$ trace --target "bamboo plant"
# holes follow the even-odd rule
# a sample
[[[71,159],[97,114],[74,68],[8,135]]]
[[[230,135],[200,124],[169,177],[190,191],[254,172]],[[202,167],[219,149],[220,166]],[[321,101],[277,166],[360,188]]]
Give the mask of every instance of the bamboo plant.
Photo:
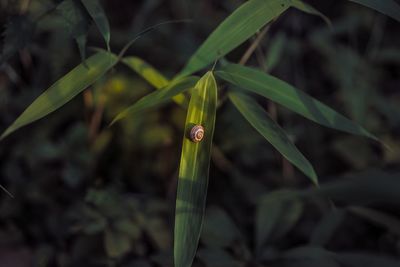
[[[312,165],[296,147],[284,131],[248,93],[252,93],[266,98],[320,125],[379,141],[374,135],[321,102],[284,81],[259,69],[226,61],[223,57],[256,34],[264,27],[272,23],[290,8],[295,8],[308,13],[320,16],[329,24],[329,20],[313,7],[299,0],[250,0],[243,3],[216,28],[188,60],[186,66],[170,80],[137,56],[125,56],[126,48],[117,55],[110,51],[110,27],[101,5],[95,0],[65,0],[54,8],[69,18],[67,25],[73,38],[75,38],[81,52],[83,62],[57,81],[37,98],[1,135],[0,141],[20,128],[41,119],[64,105],[103,76],[116,65],[122,63],[126,65],[158,89],[134,103],[115,118],[110,124],[118,123],[129,114],[136,114],[150,109],[172,100],[187,110],[179,172],[176,200],[174,246],[174,261],[176,267],[188,267],[192,264],[197,248],[202,226],[207,190],[213,135],[221,84],[227,85],[225,93],[227,97],[250,124],[290,162],[308,177],[314,184],[318,184],[317,175]],[[105,41],[107,50],[98,49],[94,55],[86,58],[85,50],[87,27],[81,23],[85,21],[94,21]],[[400,21],[400,5],[392,0],[350,0],[369,7]],[[77,11],[71,20],[71,10]],[[208,71],[200,77],[194,75],[200,75],[204,69]],[[4,52],[3,61],[10,55]]]

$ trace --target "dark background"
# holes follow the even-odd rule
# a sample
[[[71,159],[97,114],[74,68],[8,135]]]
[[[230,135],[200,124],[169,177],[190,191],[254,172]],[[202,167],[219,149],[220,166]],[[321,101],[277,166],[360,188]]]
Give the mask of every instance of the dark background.
[[[211,166],[206,220],[195,266],[393,266],[384,264],[372,265],[375,260],[394,260],[400,256],[400,51],[400,23],[372,10],[345,0],[307,1],[332,20],[333,28],[329,29],[320,18],[290,9],[273,24],[260,46],[259,52],[250,58],[248,65],[259,66],[264,64],[273,75],[285,80],[344,114],[376,135],[392,149],[386,149],[376,142],[322,127],[260,98],[260,103],[269,110],[316,169],[321,185],[321,190],[313,189],[309,180],[280,156],[241,116],[230,103],[224,102],[217,114],[214,152]],[[151,86],[126,67],[119,65],[88,90],[50,116],[20,130],[0,143],[0,183],[13,194],[14,199],[0,190],[0,267],[51,266],[171,266],[174,200],[185,114],[183,109],[172,103],[140,116],[129,118],[110,128],[106,126],[118,112],[152,90]],[[111,49],[116,52],[144,28],[163,21],[190,18],[193,22],[161,26],[142,38],[127,52],[145,60],[170,77],[180,70],[193,52],[220,22],[243,2],[238,0],[209,1],[159,0],[137,1],[101,1],[111,24]],[[29,44],[0,67],[0,131],[4,130],[39,94],[81,61],[77,46],[63,29],[57,14],[50,14],[41,20]],[[31,16],[44,10],[52,2],[43,0],[0,0],[0,25],[4,30],[8,21],[17,15]],[[317,192],[316,196],[286,200],[279,197],[269,199],[280,189],[300,190],[306,195]],[[88,54],[92,53],[91,47],[104,47],[104,41],[93,25],[89,30]],[[237,63],[250,44],[250,40],[228,55],[228,59]],[[270,230],[261,245],[256,244],[265,228]],[[292,252],[306,245],[306,251]]]

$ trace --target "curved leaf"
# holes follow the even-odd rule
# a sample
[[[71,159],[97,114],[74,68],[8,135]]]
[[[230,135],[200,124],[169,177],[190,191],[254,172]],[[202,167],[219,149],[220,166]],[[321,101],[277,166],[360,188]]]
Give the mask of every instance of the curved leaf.
[[[108,20],[102,7],[98,0],[81,0],[86,9],[95,23],[97,27],[105,40],[107,47],[108,52],[110,49],[109,42],[110,44],[110,28]]]
[[[300,0],[291,0],[292,2],[292,6],[304,12],[309,14],[318,16],[325,21],[326,24],[331,27],[332,25],[332,24],[329,18],[312,6]]]
[[[229,92],[229,98],[246,119],[260,134],[266,138],[268,142],[278,150],[281,154],[298,168],[311,179],[313,183],[318,184],[318,178],[312,166],[309,162],[295,146],[286,135],[282,128],[272,120],[268,114],[257,102],[247,95],[236,92]]]
[[[378,11],[400,22],[400,4],[393,0],[348,0],[359,4],[360,4]]]
[[[141,59],[137,57],[127,57],[122,59],[122,62],[142,77],[153,86],[158,89],[163,88],[169,84],[169,80],[153,67],[146,62]],[[175,96],[174,95],[173,99],[176,103],[182,105],[187,103],[185,96],[183,94],[179,94]]]
[[[163,103],[167,101],[177,95],[191,88],[193,88],[198,80],[198,78],[193,76],[189,76],[172,82],[166,87],[151,93],[145,96],[138,101],[134,104],[117,115],[117,117],[113,120],[111,124],[113,124],[129,115],[137,113]]]
[[[1,136],[0,140],[10,134],[14,131],[43,117],[56,110],[74,97],[86,88],[92,84],[118,62],[118,59],[116,55],[106,52],[99,52],[86,60],[85,63],[80,64],[56,82],[36,99],[14,122]]]
[[[64,20],[64,26],[66,30],[70,35],[70,36],[76,40],[81,56],[83,61],[86,57],[86,51],[87,33],[89,28],[90,22],[90,18],[81,2],[78,0],[65,0],[59,4],[56,9]]]
[[[217,59],[225,55],[241,44],[257,32],[262,27],[277,17],[290,7],[290,0],[251,0],[244,3],[229,16],[213,31],[202,45],[198,49],[190,59],[186,66],[178,76],[186,76],[200,70],[213,62]]]
[[[377,138],[362,127],[358,125],[324,104],[285,82],[277,78],[256,69],[235,64],[227,64],[221,71],[217,71],[216,75],[228,82],[246,90],[259,94],[313,121],[325,126],[335,129],[354,134],[368,137],[374,140],[378,140]]]
[[[207,72],[198,82],[192,92],[185,125],[185,135],[183,140],[183,144],[181,157],[176,202],[175,220],[174,241],[174,255],[175,267],[187,267],[191,266],[195,255],[199,240],[203,221],[208,183],[209,168],[213,135],[216,115],[217,95],[217,86],[212,72]],[[193,125],[202,125],[205,130],[204,139],[197,143],[192,142],[187,135]]]

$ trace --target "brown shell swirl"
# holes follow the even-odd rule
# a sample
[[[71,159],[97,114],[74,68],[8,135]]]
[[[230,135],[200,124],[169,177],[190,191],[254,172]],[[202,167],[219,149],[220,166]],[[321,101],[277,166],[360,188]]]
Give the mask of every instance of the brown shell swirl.
[[[199,125],[196,125],[191,128],[189,135],[191,141],[196,143],[200,142],[204,138],[205,130],[203,126]]]

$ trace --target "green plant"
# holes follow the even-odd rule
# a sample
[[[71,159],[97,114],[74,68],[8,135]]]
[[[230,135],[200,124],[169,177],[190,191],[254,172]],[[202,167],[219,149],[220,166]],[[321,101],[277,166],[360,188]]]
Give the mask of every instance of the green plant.
[[[110,34],[107,20],[102,10],[96,1],[80,1],[67,0],[55,7],[66,19],[66,24],[72,37],[76,39],[84,62],[54,84],[28,107],[23,113],[3,134],[2,139],[14,131],[47,115],[62,106],[101,77],[119,62],[126,64],[141,75],[159,90],[143,98],[116,117],[112,123],[119,121],[127,115],[141,112],[172,99],[188,110],[185,128],[187,130],[194,124],[200,124],[206,127],[205,138],[201,143],[190,143],[185,132],[184,137],[178,185],[175,234],[175,266],[190,266],[195,253],[202,225],[208,179],[208,173],[214,124],[217,105],[217,87],[214,75],[227,83],[230,87],[219,92],[221,102],[227,99],[231,101],[255,129],[261,133],[280,153],[296,166],[317,185],[317,176],[312,166],[290,140],[283,131],[253,99],[245,94],[246,91],[261,95],[307,118],[325,126],[377,140],[375,136],[322,103],[290,85],[262,71],[238,64],[225,62],[221,59],[236,47],[255,34],[265,25],[272,22],[290,7],[295,7],[307,12],[320,15],[316,10],[300,1],[288,0],[252,0],[245,3],[227,18],[207,39],[189,60],[186,66],[173,80],[169,81],[139,58],[124,56],[125,49],[118,55],[102,50],[86,59],[85,52],[86,34],[88,22],[92,18],[103,35],[109,51]],[[376,9],[399,20],[400,16],[399,6],[393,1],[355,1]],[[20,28],[26,29],[25,24],[20,21],[11,24],[6,34],[6,42],[22,44],[14,46],[10,44],[6,47],[11,48],[3,52],[4,59],[13,54],[12,47],[19,49],[25,42],[12,35]],[[220,59],[221,66],[211,70],[200,79],[191,75],[209,66]],[[187,107],[187,91],[191,98]]]

